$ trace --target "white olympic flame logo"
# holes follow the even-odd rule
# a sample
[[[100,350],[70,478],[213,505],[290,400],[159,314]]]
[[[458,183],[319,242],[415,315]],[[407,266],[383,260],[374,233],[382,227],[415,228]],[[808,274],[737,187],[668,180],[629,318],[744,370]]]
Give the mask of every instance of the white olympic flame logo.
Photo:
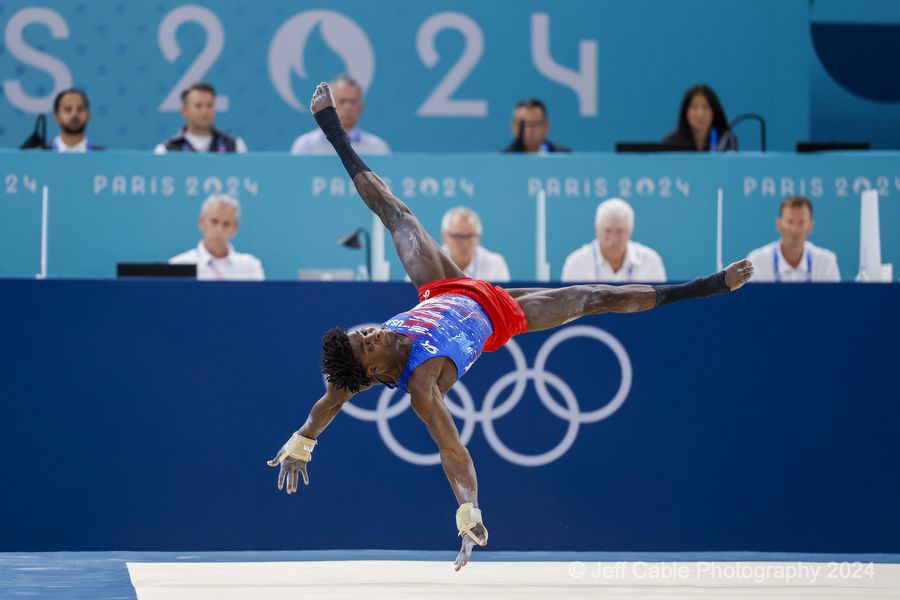
[[[346,71],[358,81],[363,90],[368,90],[374,77],[375,67],[374,53],[370,41],[362,28],[353,20],[339,12],[328,10],[309,10],[297,14],[285,22],[277,31],[270,45],[268,62],[271,81],[282,99],[293,108],[302,112],[306,110],[305,104],[295,97],[291,81],[292,73],[305,81],[307,77],[305,52],[308,39],[314,29],[318,26],[323,42],[341,58],[346,66]]]
[[[576,439],[580,425],[600,421],[615,413],[625,401],[631,388],[633,376],[631,362],[623,345],[611,334],[594,326],[578,325],[562,329],[549,337],[538,351],[533,367],[529,368],[523,352],[515,340],[511,340],[504,346],[511,354],[516,369],[495,380],[485,396],[482,408],[477,411],[471,393],[461,381],[456,382],[449,392],[458,398],[459,403],[451,401],[449,393],[445,400],[452,415],[463,421],[460,437],[464,446],[471,439],[477,425],[481,424],[485,437],[492,449],[509,462],[522,466],[536,467],[552,463],[568,451]],[[613,352],[620,366],[621,382],[613,398],[603,406],[591,411],[582,412],[574,392],[562,378],[545,370],[546,363],[553,350],[564,341],[579,337],[593,339],[605,344]],[[561,441],[554,448],[539,454],[523,454],[512,449],[501,440],[494,427],[494,421],[510,413],[523,398],[528,382],[533,380],[540,402],[555,416],[569,423]],[[399,390],[386,389],[381,393],[374,409],[361,408],[348,402],[342,410],[354,418],[375,423],[385,445],[398,457],[416,465],[440,465],[440,453],[424,454],[409,450],[396,439],[388,422],[410,408],[409,395],[405,394],[398,402],[390,403]],[[502,391],[511,385],[514,387],[508,398],[495,406]],[[559,404],[548,389],[548,385],[558,392],[566,405]],[[377,325],[362,325],[351,330]]]

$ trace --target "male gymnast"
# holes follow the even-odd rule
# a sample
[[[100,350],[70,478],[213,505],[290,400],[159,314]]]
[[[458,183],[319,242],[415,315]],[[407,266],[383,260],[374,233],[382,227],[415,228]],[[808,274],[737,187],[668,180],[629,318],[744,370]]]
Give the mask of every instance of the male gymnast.
[[[327,381],[325,394],[313,406],[306,421],[267,464],[280,467],[277,489],[296,494],[300,475],[308,486],[307,466],[318,437],[352,396],[377,384],[399,387],[410,394],[412,408],[424,423],[439,450],[442,466],[459,505],[455,522],[463,543],[454,564],[457,571],[469,561],[474,545],[485,546],[489,538],[478,507],[476,475],[471,456],[463,444],[443,397],[483,352],[495,351],[517,334],[554,328],[589,314],[640,312],[681,300],[704,297],[736,290],[749,280],[754,270],[748,259],[734,263],[718,273],[683,284],[667,285],[580,285],[561,288],[504,289],[485,282],[468,279],[430,236],[407,206],[390,192],[386,184],[364,164],[352,147],[338,117],[329,85],[321,82],[313,94],[310,111],[340,157],[364,203],[377,215],[390,233],[407,274],[418,289],[420,304],[391,318],[380,327],[348,332],[336,327],[324,334],[321,367]]]

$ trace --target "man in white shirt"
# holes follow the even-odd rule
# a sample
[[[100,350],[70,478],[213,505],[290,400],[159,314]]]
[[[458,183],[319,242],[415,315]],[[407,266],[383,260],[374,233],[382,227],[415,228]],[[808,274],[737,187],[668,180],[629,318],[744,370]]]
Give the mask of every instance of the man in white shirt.
[[[169,260],[169,264],[197,264],[197,280],[264,280],[264,272],[260,260],[249,254],[236,252],[230,242],[238,230],[241,206],[237,199],[227,195],[211,195],[203,203],[199,219],[199,228],[204,235],[197,247],[174,257]]]
[[[103,149],[91,143],[86,134],[86,128],[90,119],[89,103],[85,93],[79,89],[72,88],[59,92],[54,100],[54,118],[60,129],[60,134],[53,139],[50,147],[54,152],[63,153],[85,153]]]
[[[215,90],[210,84],[199,82],[182,91],[182,115],[185,120],[185,125],[176,135],[157,145],[154,150],[154,154],[164,154],[168,152],[188,152],[247,153],[247,145],[241,137],[232,137],[214,127],[216,117],[215,100]]]
[[[494,282],[505,282],[510,281],[509,269],[503,256],[488,250],[480,245],[480,241],[483,229],[478,213],[466,207],[458,206],[446,212],[441,220],[441,238],[443,242],[442,249],[463,272],[466,277]]]
[[[567,282],[585,281],[608,282],[645,282],[649,283],[666,281],[666,274],[661,257],[653,249],[631,240],[634,227],[634,211],[628,203],[618,198],[612,198],[601,203],[597,208],[595,216],[595,227],[596,239],[569,254],[563,266],[561,280]]]
[[[330,85],[336,104],[336,110],[342,125],[348,136],[353,149],[360,155],[388,155],[390,151],[388,144],[382,139],[357,127],[358,121],[365,107],[363,99],[363,91],[359,83],[349,75],[343,74],[334,79]],[[291,147],[291,155],[333,155],[334,151],[321,129],[317,128],[296,138]]]
[[[812,216],[813,208],[810,200],[802,196],[791,196],[782,202],[776,224],[776,229],[782,235],[779,240],[752,251],[748,256],[756,267],[751,282],[840,282],[840,273],[835,254],[829,250],[817,246],[806,240],[813,230],[814,222]]]

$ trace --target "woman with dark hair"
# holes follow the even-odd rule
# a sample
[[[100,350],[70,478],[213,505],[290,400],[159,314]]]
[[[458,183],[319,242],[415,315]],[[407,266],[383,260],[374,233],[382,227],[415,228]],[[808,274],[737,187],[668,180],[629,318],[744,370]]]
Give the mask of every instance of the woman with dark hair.
[[[689,88],[682,99],[677,128],[663,138],[663,143],[684,148],[689,151],[736,151],[738,147],[737,139],[731,130],[723,108],[715,92],[706,84],[698,84]]]

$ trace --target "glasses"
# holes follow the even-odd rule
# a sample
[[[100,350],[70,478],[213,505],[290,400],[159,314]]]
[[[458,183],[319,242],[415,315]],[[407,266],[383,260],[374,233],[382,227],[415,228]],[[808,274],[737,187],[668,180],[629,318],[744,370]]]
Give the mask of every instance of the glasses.
[[[362,102],[358,99],[337,99],[335,103],[339,105],[343,105],[356,106]]]
[[[471,241],[477,239],[480,235],[476,233],[465,234],[451,233],[447,233],[448,237],[449,237],[455,241]]]

